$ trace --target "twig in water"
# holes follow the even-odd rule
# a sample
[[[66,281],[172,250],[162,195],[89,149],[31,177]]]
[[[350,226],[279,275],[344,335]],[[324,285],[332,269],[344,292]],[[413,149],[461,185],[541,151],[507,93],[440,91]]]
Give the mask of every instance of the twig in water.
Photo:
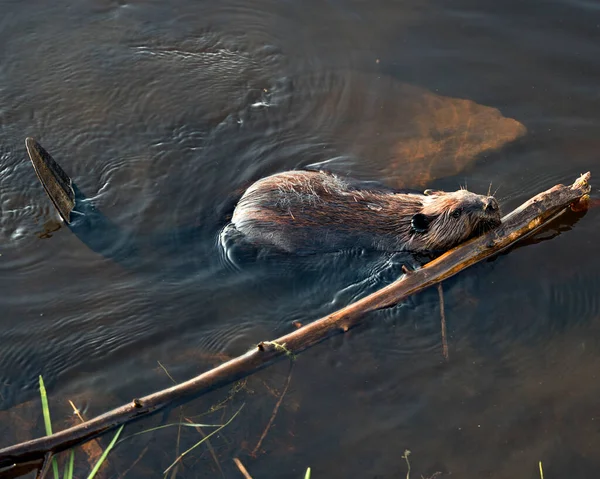
[[[440,281],[437,286],[439,297],[440,304],[441,324],[442,353],[445,361],[449,361],[449,356],[447,339],[446,332],[446,322],[444,302],[444,298],[442,284]]]
[[[96,461],[103,453],[103,449],[99,439],[95,439],[87,443],[82,445],[82,448],[88,457],[88,462],[90,462],[90,465]],[[75,415],[79,418],[81,422],[85,422],[86,419],[84,418],[79,409],[75,405],[72,400],[68,400],[68,401],[73,409]]]
[[[36,479],[45,479],[45,478],[47,474],[50,469],[51,465],[55,460],[52,453],[50,452],[49,452],[45,454],[44,460],[41,468],[38,472],[36,476]]]
[[[207,442],[207,447],[222,477],[224,477],[222,469],[210,441],[206,439],[206,435],[200,426],[196,424],[189,418],[183,416],[183,406],[180,406],[179,411],[178,432],[176,446],[176,457],[178,457],[180,453],[180,449],[181,431],[184,418],[190,425],[191,423]],[[178,384],[176,381],[171,375],[165,366],[159,361],[157,361],[160,367],[174,384]],[[170,479],[176,479],[179,463],[173,468]]]
[[[273,422],[277,414],[278,410],[287,391],[290,385],[293,367],[294,362],[290,360],[290,366],[287,377],[285,385],[279,398],[274,408],[270,419],[253,451],[249,454],[253,457],[256,457],[257,453]]]
[[[85,422],[85,420],[81,414],[79,409],[76,407],[72,401],[73,400],[68,400],[68,401],[72,407],[75,415],[82,421],[80,422]]]
[[[207,436],[201,427],[197,425],[195,428],[202,436],[206,441],[207,447],[221,475],[221,477],[225,477],[219,461],[217,456],[211,443]],[[185,420],[189,423],[194,424],[190,419],[186,417]]]
[[[277,391],[270,386],[265,380],[261,378],[257,378],[262,384],[267,392],[274,397],[276,397],[279,395]]]
[[[183,406],[179,406],[179,423],[176,443],[175,454],[176,457],[179,456],[180,452],[181,432],[182,428],[181,424],[183,420]],[[170,477],[172,479],[176,479],[179,467],[179,463],[173,470]],[[166,373],[166,368],[165,371]]]
[[[173,377],[170,374],[164,365],[159,361],[157,361],[157,362],[160,367],[165,373],[171,381],[175,384],[177,384],[177,383]]]
[[[181,426],[183,419],[183,406],[179,406],[179,413],[178,430],[176,444],[175,452],[175,456],[178,457],[180,453],[181,430]],[[168,377],[174,384],[178,384],[168,371],[166,367],[159,361],[156,361],[160,367]],[[170,479],[176,479],[179,467],[179,463],[173,469],[171,473]]]
[[[125,478],[128,473],[138,464],[147,452],[149,448],[149,446],[145,446],[141,453],[140,453],[135,461],[124,471],[120,477],[120,479],[121,479]]]
[[[236,465],[245,479],[252,479],[252,478],[240,460],[236,457],[232,459]]]
[[[231,401],[238,392],[245,388],[247,383],[247,379],[245,378],[233,384],[235,385],[230,389],[228,396],[223,400],[215,405],[211,406],[208,411],[197,416],[201,416],[213,413],[217,411],[226,407],[227,403]]]
[[[202,444],[206,440],[207,440],[213,435],[217,433],[225,427],[229,425],[235,418],[240,412],[244,405],[242,405],[234,415],[224,424],[214,431],[209,434],[203,439],[187,450],[178,456],[176,460],[162,473],[166,474],[191,451]]]

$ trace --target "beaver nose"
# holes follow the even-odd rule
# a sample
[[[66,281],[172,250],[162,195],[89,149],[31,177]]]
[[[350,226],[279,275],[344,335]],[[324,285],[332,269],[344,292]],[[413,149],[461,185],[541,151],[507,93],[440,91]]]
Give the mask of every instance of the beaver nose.
[[[492,213],[498,210],[498,204],[495,198],[491,196],[484,199],[484,210],[489,213]]]

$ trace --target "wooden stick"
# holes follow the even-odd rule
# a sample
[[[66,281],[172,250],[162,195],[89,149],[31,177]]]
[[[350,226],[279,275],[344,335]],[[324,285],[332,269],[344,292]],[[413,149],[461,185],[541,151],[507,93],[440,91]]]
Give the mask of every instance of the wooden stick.
[[[446,322],[444,301],[444,297],[442,283],[440,282],[437,286],[440,304],[441,326],[442,353],[443,357],[446,362],[449,360],[449,356],[447,339]]]
[[[277,402],[276,403],[271,416],[260,438],[252,452],[249,455],[256,458],[259,450],[267,434],[273,423],[283,399],[289,387],[291,380],[294,362],[295,361],[290,360],[290,365],[284,388],[283,389]]]
[[[532,198],[503,218],[501,226],[481,236],[473,239],[453,249],[416,271],[406,274],[391,284],[370,295],[327,316],[304,326],[273,341],[262,342],[246,353],[183,383],[138,399],[83,423],[53,434],[8,447],[0,450],[0,468],[20,463],[43,459],[48,452],[57,453],[87,441],[124,423],[156,412],[169,406],[173,406],[245,377],[267,366],[276,360],[288,354],[296,354],[324,340],[334,334],[347,331],[352,327],[360,323],[365,313],[394,305],[405,298],[453,276],[464,269],[504,250],[518,241],[531,234],[590,192],[589,180],[591,176],[588,171],[570,186],[558,185]]]
[[[245,479],[252,479],[252,478],[245,467],[244,466],[239,458],[236,457],[232,459],[236,465]]]
[[[195,428],[200,435],[205,439],[207,448],[216,465],[216,466],[220,473],[221,477],[225,477],[224,473],[221,467],[220,463],[213,447],[211,443],[210,439],[208,439],[206,434],[201,427],[195,425]],[[187,423],[194,424],[194,423],[191,419],[186,417],[185,419]]]
[[[53,457],[54,457],[52,453],[51,452],[47,452],[44,457],[43,465],[42,466],[38,472],[37,476],[36,474],[36,479],[45,479],[46,476],[50,469]]]
[[[120,479],[124,479],[127,475],[142,459],[145,455],[147,452],[149,448],[149,446],[148,445],[144,447],[144,448],[133,463],[120,475]]]

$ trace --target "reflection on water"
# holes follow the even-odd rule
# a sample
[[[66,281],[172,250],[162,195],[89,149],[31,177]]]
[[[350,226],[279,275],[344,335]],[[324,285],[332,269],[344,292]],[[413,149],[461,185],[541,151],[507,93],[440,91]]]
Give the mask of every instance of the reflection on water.
[[[570,183],[581,171],[594,170],[599,152],[598,25],[591,2],[552,2],[540,7],[522,3],[460,0],[450,7],[437,1],[226,2],[118,2],[99,0],[20,3],[0,0],[0,331],[0,446],[42,434],[36,388],[38,374],[45,375],[57,423],[70,416],[70,398],[90,416],[170,384],[157,360],[180,382],[244,351],[257,342],[291,331],[293,321],[307,323],[393,281],[414,257],[348,252],[299,258],[219,246],[219,237],[245,187],[267,174],[317,164],[340,173],[401,187],[454,189],[465,184],[478,193],[496,189],[505,212],[556,182]],[[191,417],[225,401],[208,420],[224,421],[245,401],[244,413],[212,442],[213,452],[197,453],[178,473],[188,477],[239,477],[231,458],[239,455],[254,477],[300,477],[308,464],[319,477],[405,477],[404,449],[410,449],[413,476],[534,477],[540,459],[548,476],[593,477],[600,469],[596,428],[598,296],[598,208],[584,214],[569,214],[521,245],[444,283],[450,362],[441,361],[438,295],[434,289],[377,314],[366,325],[305,352],[294,366],[291,385],[257,458],[249,456],[270,417],[289,370],[284,363],[263,371],[235,390],[217,391],[185,407]],[[35,136],[75,180],[79,188],[117,228],[119,243],[142,245],[138,255],[122,261],[95,253],[59,222],[26,157],[24,137]],[[139,436],[115,452],[112,467],[121,474],[140,456],[129,477],[157,477],[175,458],[176,432],[169,436]],[[179,419],[177,412],[129,427],[131,432]],[[186,435],[180,449],[197,441],[196,436]]]

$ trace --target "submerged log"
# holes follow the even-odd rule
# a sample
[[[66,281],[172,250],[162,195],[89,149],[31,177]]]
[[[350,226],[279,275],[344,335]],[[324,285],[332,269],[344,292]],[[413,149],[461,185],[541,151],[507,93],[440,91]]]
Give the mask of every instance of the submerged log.
[[[194,378],[170,388],[133,400],[129,403],[75,426],[51,435],[0,449],[0,469],[42,459],[48,454],[55,454],[85,442],[120,425],[198,396],[247,376],[267,366],[279,358],[298,353],[322,341],[335,333],[345,332],[361,322],[366,313],[391,306],[408,297],[448,278],[472,265],[504,250],[518,241],[540,229],[570,206],[577,203],[590,192],[589,180],[591,176],[589,172],[580,177],[570,186],[558,185],[535,196],[504,217],[498,228],[462,244],[415,271],[408,271],[396,281],[374,293],[331,314],[304,326],[273,341],[264,341],[248,352]]]

